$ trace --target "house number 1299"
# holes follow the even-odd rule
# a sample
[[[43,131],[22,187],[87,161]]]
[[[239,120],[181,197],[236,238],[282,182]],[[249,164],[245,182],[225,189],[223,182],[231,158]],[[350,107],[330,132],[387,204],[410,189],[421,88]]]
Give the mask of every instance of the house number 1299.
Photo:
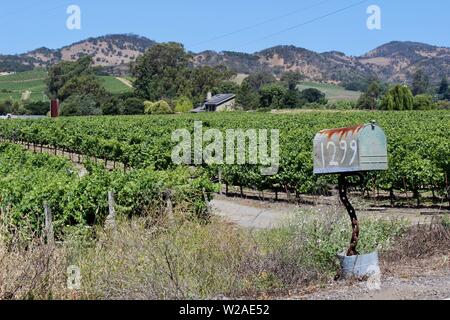
[[[325,149],[327,150],[327,154],[331,155],[331,159],[329,159],[328,166],[336,166],[343,165],[347,157],[348,152],[349,154],[349,149],[354,152],[348,165],[352,166],[357,156],[358,152],[358,143],[354,140],[350,141],[350,145],[346,140],[339,141],[339,147],[335,142],[331,141],[326,144],[326,146],[324,142],[321,143],[321,152],[323,168],[327,166],[327,160],[325,157]],[[338,150],[340,150],[342,154],[342,157],[339,163]]]

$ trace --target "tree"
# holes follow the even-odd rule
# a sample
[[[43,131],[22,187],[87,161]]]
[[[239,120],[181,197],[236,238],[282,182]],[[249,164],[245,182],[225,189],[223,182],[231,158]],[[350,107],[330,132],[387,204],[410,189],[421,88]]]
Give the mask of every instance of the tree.
[[[25,109],[27,114],[32,115],[46,115],[49,111],[50,107],[50,103],[48,102],[41,101],[37,101],[35,102],[30,102],[24,105],[24,109]]]
[[[170,98],[174,98],[180,95],[189,95],[192,89],[189,83],[189,71],[188,67],[190,59],[190,55],[186,53],[185,49],[181,44],[175,43],[162,43],[154,46],[147,50],[144,55],[138,58],[132,69],[132,73],[136,79],[134,83],[135,92],[137,96],[143,99],[153,101],[159,100],[165,97]]]
[[[94,73],[92,67],[93,62],[91,56],[85,56],[76,61],[63,61],[51,67],[48,71],[48,76],[46,80],[47,88],[47,93],[49,97],[54,98],[58,98],[62,101],[69,96],[62,97],[60,91],[69,81],[75,78],[82,76],[93,75]]]
[[[13,102],[10,100],[6,100],[2,102],[0,102],[0,114],[4,115],[8,114],[12,112],[12,108]]]
[[[269,108],[276,109],[283,108],[283,99],[286,93],[287,89],[283,86],[279,84],[269,84],[262,87],[260,91],[260,104],[261,108]]]
[[[144,104],[142,100],[138,98],[129,98],[124,101],[122,110],[122,114],[127,115],[140,115],[144,114]]]
[[[359,109],[366,109],[375,110],[377,106],[381,93],[381,89],[378,81],[373,81],[369,86],[367,90],[368,91],[363,94],[362,94],[358,101],[357,105]]]
[[[442,79],[437,93],[442,96],[444,95],[448,92],[449,88],[448,80],[446,76],[445,75]]]
[[[121,101],[119,98],[114,96],[111,96],[105,99],[100,103],[103,115],[120,115],[122,110],[121,111],[120,104],[121,106]]]
[[[181,113],[185,113],[191,111],[193,108],[193,104],[191,100],[187,97],[183,96],[174,100],[175,106],[175,112]]]
[[[261,88],[262,86],[276,82],[276,79],[273,74],[272,74],[268,72],[257,72],[253,74],[252,74],[246,78],[243,82],[243,84],[245,84],[251,88],[254,91],[258,92]]]
[[[190,79],[192,82],[192,92],[190,93],[193,98],[195,103],[199,103],[203,102],[208,92],[212,92],[216,88],[221,85],[222,82],[227,81],[234,76],[234,73],[229,70],[223,66],[209,67],[211,66],[205,66],[201,67],[198,67],[190,71]]]
[[[21,107],[21,104],[17,101],[15,101],[12,106],[12,113],[15,114],[19,114],[19,111]]]
[[[432,110],[436,108],[436,104],[433,101],[433,97],[430,95],[422,94],[424,95],[418,95],[414,97],[414,110]]]
[[[58,92],[58,97],[63,101],[72,95],[83,95],[90,94],[95,97],[101,97],[107,94],[106,90],[104,88],[96,76],[92,74],[85,74],[78,76],[74,77],[69,80],[63,85]]]
[[[245,110],[254,110],[258,108],[259,108],[260,98],[260,96],[258,92],[252,89],[249,83],[244,81],[241,86],[237,95],[236,100],[237,104],[243,108]]]
[[[173,110],[171,109],[169,104],[165,101],[163,100],[159,100],[161,101],[154,102],[146,101],[144,102],[145,114],[172,114]]]
[[[303,100],[299,91],[295,88],[296,89],[288,89],[285,94],[283,98],[283,106],[286,108],[294,109],[303,107],[305,103],[305,100]]]
[[[300,93],[300,98],[303,99],[309,103],[314,103],[325,104],[327,103],[326,96],[324,93],[317,89],[313,88],[309,88],[304,90]]]
[[[234,94],[238,94],[240,87],[238,84],[232,81],[223,81],[215,87],[212,91],[213,94],[227,93]]]
[[[380,106],[382,110],[392,111],[397,110],[396,107],[394,99],[394,97],[391,93],[387,93],[383,98],[383,99]]]
[[[437,93],[438,93],[439,99],[448,100],[450,100],[450,90],[447,77],[445,75],[442,79]]]
[[[413,80],[412,88],[412,92],[414,96],[421,94],[425,94],[427,92],[429,85],[429,79],[427,75],[421,70],[417,70],[414,75]]]
[[[281,76],[281,81],[284,82],[289,89],[292,90],[296,89],[298,84],[306,77],[301,73],[299,72],[290,71],[285,73],[284,73],[282,77]]]
[[[443,96],[443,99],[446,100],[450,100],[450,89],[448,90],[447,91]]]
[[[102,111],[97,102],[96,97],[91,94],[79,95],[75,94],[66,99],[61,105],[60,115],[65,116],[80,116],[97,115],[101,115]]]
[[[400,111],[405,110],[413,110],[414,104],[414,99],[413,95],[411,91],[408,86],[402,85],[396,85],[389,90],[385,95],[382,101],[380,106],[382,110],[389,110],[387,111],[398,110]]]

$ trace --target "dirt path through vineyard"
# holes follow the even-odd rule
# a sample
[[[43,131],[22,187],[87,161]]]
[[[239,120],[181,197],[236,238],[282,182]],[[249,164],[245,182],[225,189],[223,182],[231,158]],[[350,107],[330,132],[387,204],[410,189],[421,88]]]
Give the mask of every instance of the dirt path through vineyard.
[[[329,212],[342,211],[345,215],[345,210],[340,203],[338,197],[325,197],[317,204],[305,204],[297,205],[284,202],[271,202],[216,195],[214,199],[211,203],[214,213],[222,217],[228,221],[245,228],[258,229],[274,228],[286,222],[302,212],[309,211]],[[425,209],[399,208],[382,208],[384,209],[373,208],[364,203],[355,202],[355,207],[358,213],[360,219],[372,218],[391,219],[405,219],[412,224],[425,223],[429,223],[433,219],[434,215],[423,215]]]

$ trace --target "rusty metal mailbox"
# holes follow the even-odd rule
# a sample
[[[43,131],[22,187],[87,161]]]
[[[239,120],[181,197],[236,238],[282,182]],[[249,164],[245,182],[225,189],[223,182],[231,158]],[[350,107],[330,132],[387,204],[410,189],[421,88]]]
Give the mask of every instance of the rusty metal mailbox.
[[[342,202],[346,208],[351,219],[353,232],[350,247],[346,256],[354,256],[359,255],[357,248],[359,236],[359,224],[355,209],[350,202],[348,198],[348,187],[364,186],[364,179],[363,172],[388,170],[388,162],[387,139],[383,130],[373,120],[370,124],[344,128],[323,130],[317,134],[314,140],[314,174],[339,174],[339,195]],[[347,178],[354,176],[359,177],[359,182],[355,184],[350,182]]]
[[[314,174],[331,174],[388,170],[388,164],[387,140],[384,131],[377,125],[374,123],[346,128],[332,129],[323,130],[317,134],[314,140]]]

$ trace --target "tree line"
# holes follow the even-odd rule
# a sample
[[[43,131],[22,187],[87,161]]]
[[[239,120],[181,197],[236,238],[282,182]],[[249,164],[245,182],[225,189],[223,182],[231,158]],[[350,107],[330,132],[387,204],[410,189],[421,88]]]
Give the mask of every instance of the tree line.
[[[432,86],[427,75],[421,70],[417,70],[414,75],[412,85],[402,84],[392,85],[384,84],[377,80],[373,80],[366,91],[362,94],[357,104],[358,109],[398,111],[407,110],[422,110],[445,109],[449,109],[450,105],[450,90],[447,77],[443,76],[440,84],[436,87]]]
[[[47,93],[50,98],[58,98],[61,103],[61,115],[67,116],[78,115],[101,115],[164,114],[178,112],[187,112],[204,103],[208,92],[215,94],[222,93],[229,93],[236,94],[238,107],[243,110],[269,109],[280,108],[299,108],[309,103],[326,104],[325,94],[315,89],[307,89],[301,92],[296,89],[298,84],[303,78],[302,74],[294,72],[286,72],[279,81],[272,74],[264,72],[255,73],[246,78],[241,85],[231,80],[237,75],[223,66],[195,66],[191,56],[180,43],[165,43],[153,46],[149,49],[131,65],[131,72],[134,79],[133,86],[133,92],[115,95],[107,92],[96,75],[100,70],[93,66],[92,58],[88,56],[83,57],[76,61],[64,61],[52,66],[49,70],[47,82]]]
[[[432,86],[426,74],[420,70],[415,73],[413,83],[409,85],[389,85],[372,78],[357,103],[350,101],[340,101],[329,104],[324,93],[314,88],[299,91],[298,86],[305,77],[301,73],[290,71],[285,73],[278,79],[271,73],[262,71],[251,74],[239,84],[232,79],[237,75],[224,66],[196,66],[191,54],[180,43],[163,43],[151,47],[130,66],[131,72],[134,79],[132,92],[117,94],[107,92],[98,76],[102,73],[101,67],[95,67],[91,56],[85,56],[75,61],[63,61],[49,68],[47,81],[47,96],[52,99],[60,99],[62,116],[163,114],[188,112],[194,108],[203,104],[208,92],[215,94],[222,93],[231,93],[236,95],[237,107],[242,110],[260,110],[310,108],[333,108],[383,110],[424,110],[450,107],[450,92],[447,78],[443,77],[441,82],[437,88]],[[0,104],[0,113],[45,115],[49,111],[48,102],[34,102],[22,104],[7,101]]]

